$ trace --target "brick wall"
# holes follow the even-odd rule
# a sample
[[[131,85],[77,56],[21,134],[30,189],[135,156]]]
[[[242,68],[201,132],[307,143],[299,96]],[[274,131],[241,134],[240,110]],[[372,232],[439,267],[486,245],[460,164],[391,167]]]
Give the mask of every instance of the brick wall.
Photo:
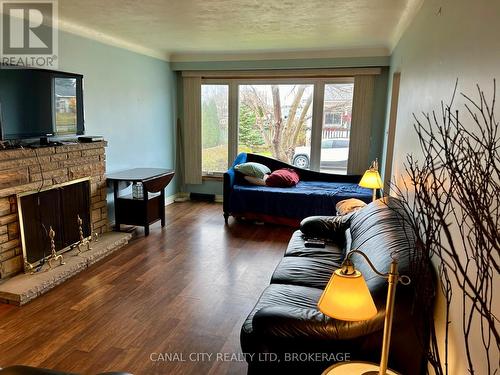
[[[85,177],[90,177],[91,189],[91,216],[93,231],[101,234],[109,230],[107,216],[105,168],[105,153],[106,141],[86,144],[73,144],[69,145],[36,149],[27,149],[5,150],[0,151],[0,279],[22,272],[23,266],[22,250],[20,236],[17,202],[16,194],[33,191]]]

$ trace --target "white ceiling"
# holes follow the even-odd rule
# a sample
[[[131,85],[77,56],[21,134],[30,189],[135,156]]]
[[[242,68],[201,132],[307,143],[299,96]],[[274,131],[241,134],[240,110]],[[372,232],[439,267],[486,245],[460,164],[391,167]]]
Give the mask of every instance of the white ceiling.
[[[256,54],[261,58],[281,53],[291,57],[300,55],[304,57],[343,56],[387,56],[424,0],[141,0],[59,0],[59,20],[61,29],[152,56],[178,61],[202,59],[216,59],[223,55],[238,56]]]

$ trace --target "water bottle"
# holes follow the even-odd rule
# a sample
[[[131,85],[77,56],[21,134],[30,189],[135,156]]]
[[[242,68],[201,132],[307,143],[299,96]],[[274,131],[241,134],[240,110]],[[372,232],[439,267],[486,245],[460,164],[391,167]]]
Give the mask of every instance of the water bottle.
[[[132,195],[133,199],[142,199],[144,198],[143,187],[141,182],[134,182],[132,186]]]

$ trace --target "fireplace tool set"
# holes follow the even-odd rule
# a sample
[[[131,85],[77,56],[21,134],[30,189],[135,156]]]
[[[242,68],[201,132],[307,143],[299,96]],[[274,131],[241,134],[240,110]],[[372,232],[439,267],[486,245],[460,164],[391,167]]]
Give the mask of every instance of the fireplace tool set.
[[[82,226],[83,222],[79,215],[77,215],[77,220],[79,232],[79,236],[80,240],[77,246],[78,248],[78,254],[79,256],[82,252],[92,250],[90,246],[91,239],[85,239],[83,234],[83,230]],[[82,250],[82,249],[86,244],[87,249],[86,250]]]
[[[62,255],[57,253],[55,247],[55,241],[54,241],[56,234],[51,225],[48,234],[50,242],[51,255],[43,259],[38,267],[35,266],[29,262],[25,261],[25,269],[31,274],[33,274],[40,271],[45,263],[46,261],[49,266],[48,271],[53,268],[52,262],[59,261],[59,265],[64,265],[65,263]],[[77,222],[79,234],[79,239],[78,243],[72,246],[71,248],[77,247],[78,251],[76,255],[79,255],[86,251],[92,250],[91,246],[92,238],[96,243],[98,240],[98,234],[94,233],[92,237],[86,238],[84,237],[83,228],[83,221],[79,215],[77,215]]]
[[[65,264],[63,257],[61,254],[57,255],[55,248],[55,244],[54,240],[55,236],[55,232],[52,227],[51,225],[49,231],[49,235],[51,246],[51,254],[49,257],[48,261],[49,269],[52,269],[52,261],[56,261],[59,260],[60,264],[61,265]]]

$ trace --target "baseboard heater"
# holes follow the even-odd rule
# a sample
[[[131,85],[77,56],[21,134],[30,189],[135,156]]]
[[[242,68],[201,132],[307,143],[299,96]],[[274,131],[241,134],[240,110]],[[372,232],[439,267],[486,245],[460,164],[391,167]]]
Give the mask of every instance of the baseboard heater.
[[[215,202],[215,198],[216,198],[215,194],[211,194],[195,193],[190,193],[190,200],[195,201],[211,202]]]

